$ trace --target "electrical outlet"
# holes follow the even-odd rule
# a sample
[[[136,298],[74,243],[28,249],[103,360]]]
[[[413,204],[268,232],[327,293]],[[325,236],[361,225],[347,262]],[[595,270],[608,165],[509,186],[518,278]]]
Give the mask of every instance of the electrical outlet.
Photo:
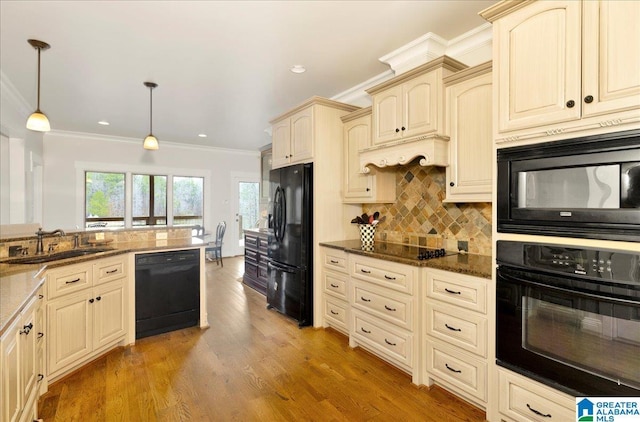
[[[166,240],[168,237],[168,233],[166,232],[157,232],[156,235],[156,240]]]
[[[95,239],[99,241],[104,240],[105,238],[105,234],[102,232],[97,232],[99,233],[95,233]]]

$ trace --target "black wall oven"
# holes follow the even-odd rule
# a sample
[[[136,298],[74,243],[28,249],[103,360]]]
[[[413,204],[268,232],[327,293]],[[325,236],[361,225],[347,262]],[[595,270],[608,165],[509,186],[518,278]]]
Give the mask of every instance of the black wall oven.
[[[549,244],[497,241],[497,270],[496,289],[497,293],[496,352],[497,364],[575,396],[640,396],[640,254],[621,251],[568,247]]]
[[[640,131],[636,130],[517,147],[498,149],[497,156],[497,228],[499,232],[504,232],[631,241],[640,241]]]

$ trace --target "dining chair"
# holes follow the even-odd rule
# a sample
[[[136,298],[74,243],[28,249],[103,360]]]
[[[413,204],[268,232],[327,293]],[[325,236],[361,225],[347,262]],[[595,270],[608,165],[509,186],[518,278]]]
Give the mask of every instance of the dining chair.
[[[211,261],[215,260],[217,264],[220,264],[223,268],[222,254],[221,250],[223,243],[223,239],[226,229],[226,222],[222,221],[217,225],[216,231],[215,240],[208,245],[205,249],[205,255],[207,255],[207,259]],[[213,258],[209,258],[209,254],[213,254]]]

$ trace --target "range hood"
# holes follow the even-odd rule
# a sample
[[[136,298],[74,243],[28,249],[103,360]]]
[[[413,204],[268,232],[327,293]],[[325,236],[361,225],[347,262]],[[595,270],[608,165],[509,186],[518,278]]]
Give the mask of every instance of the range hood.
[[[398,165],[404,165],[409,163],[418,157],[422,157],[418,163],[422,166],[443,166],[445,167],[449,165],[449,137],[439,134],[425,134],[409,140],[400,140],[392,143],[371,147],[361,150],[359,154],[360,170],[364,173],[368,173],[372,170],[368,167],[371,165],[381,168]]]

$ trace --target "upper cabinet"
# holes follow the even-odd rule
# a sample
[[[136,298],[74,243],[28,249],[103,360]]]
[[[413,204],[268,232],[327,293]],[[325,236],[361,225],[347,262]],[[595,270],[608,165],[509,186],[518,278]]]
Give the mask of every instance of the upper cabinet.
[[[640,14],[640,1],[588,1],[562,0],[527,2],[503,1],[482,12],[482,16],[494,23],[494,83],[496,87],[497,115],[496,142],[548,137],[557,138],[566,133],[634,124],[640,123],[640,26],[637,21]]]
[[[316,123],[315,115],[322,106],[344,111],[345,114],[359,108],[319,97],[313,97],[301,105],[271,121],[272,127],[272,168],[278,168],[300,163],[312,162],[314,158]]]
[[[395,202],[396,198],[395,172],[381,170],[371,174],[362,173],[359,162],[359,152],[371,145],[371,106],[341,117],[343,122],[344,160],[344,178],[343,195],[345,203],[388,203]]]
[[[493,147],[492,130],[492,71],[491,61],[462,71],[444,79],[446,103],[446,132],[449,137],[449,165],[446,169],[446,177],[447,181],[445,202],[491,202],[492,190]]]
[[[261,195],[261,201],[269,202],[268,201],[270,198],[270,171],[272,167],[272,150],[273,149],[269,148],[261,151],[261,183],[260,187]]]
[[[372,96],[372,141],[370,146],[361,151],[360,158],[361,169],[367,170],[367,164],[372,164],[380,168],[392,165],[405,164],[420,156],[422,165],[448,165],[447,139],[444,135],[444,119],[443,78],[462,69],[468,67],[446,55],[411,70],[367,90]]]

